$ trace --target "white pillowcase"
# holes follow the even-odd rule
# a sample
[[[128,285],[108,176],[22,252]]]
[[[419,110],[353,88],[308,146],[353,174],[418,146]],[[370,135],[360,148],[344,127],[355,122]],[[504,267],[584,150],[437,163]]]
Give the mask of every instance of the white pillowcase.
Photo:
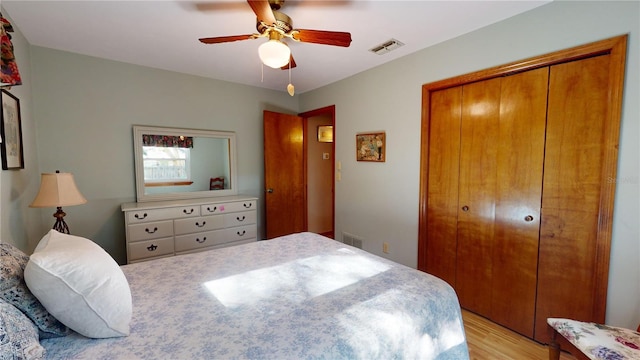
[[[132,300],[128,282],[118,264],[101,247],[90,240],[81,237],[60,233],[52,229],[40,241],[25,268],[24,275],[27,286],[49,312],[61,322],[82,335],[93,338],[103,338],[125,336],[129,335],[132,312]]]

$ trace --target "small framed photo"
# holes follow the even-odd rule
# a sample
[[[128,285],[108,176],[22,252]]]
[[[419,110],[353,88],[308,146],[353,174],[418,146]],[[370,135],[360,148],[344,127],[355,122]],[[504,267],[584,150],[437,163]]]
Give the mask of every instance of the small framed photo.
[[[326,126],[318,126],[317,133],[317,137],[319,142],[325,142],[329,143],[333,142],[333,126],[328,126],[324,125]]]
[[[0,132],[1,140],[1,157],[3,170],[14,169],[24,169],[23,143],[21,127],[20,106],[19,99],[7,91],[3,89],[1,91],[1,103],[2,107]]]
[[[385,162],[386,151],[385,146],[385,139],[386,137],[385,132],[376,132],[374,133],[362,133],[356,134],[356,157],[357,161]]]

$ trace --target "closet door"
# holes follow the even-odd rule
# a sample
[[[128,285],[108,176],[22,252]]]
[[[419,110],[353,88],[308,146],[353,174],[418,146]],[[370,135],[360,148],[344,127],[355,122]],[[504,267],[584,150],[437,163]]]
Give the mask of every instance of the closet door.
[[[491,319],[498,323],[527,336],[533,337],[536,300],[536,292],[540,215],[545,138],[547,90],[549,69],[545,67],[501,78],[500,114],[496,158],[496,191],[495,228],[491,258],[492,272]]]
[[[438,91],[431,94],[430,101],[431,120],[429,134],[429,144],[428,155],[429,159],[428,182],[427,226],[429,237],[426,254],[426,265],[427,271],[448,282],[451,286],[455,287],[456,279],[458,191],[460,144],[460,129],[462,94],[462,86]]]
[[[532,317],[535,340],[545,343],[549,341],[546,318],[563,317],[603,323],[605,319],[619,133],[627,40],[625,35],[423,85],[422,139],[418,268],[445,278],[457,290],[462,306],[530,337]],[[455,144],[459,144],[459,171],[455,170]],[[454,93],[462,99],[432,99]],[[457,217],[457,230],[452,227],[453,217]],[[461,107],[459,124],[457,115],[458,103]],[[441,109],[433,112],[436,102]],[[455,124],[444,124],[447,118]]]
[[[456,267],[456,288],[462,307],[487,317],[491,316],[491,294],[493,271],[493,247],[497,177],[496,161],[499,137],[499,120],[501,79],[497,78],[462,86],[462,115],[460,157],[460,167],[458,217],[458,240]]]
[[[609,241],[599,236],[600,226],[610,221],[611,213],[607,214],[601,200],[601,193],[611,180],[604,166],[607,149],[605,140],[608,134],[613,133],[617,136],[617,124],[611,124],[607,120],[611,111],[610,92],[610,54],[551,66],[549,90],[548,124],[542,209],[543,221],[541,229],[538,283],[538,305],[536,319],[536,340],[548,341],[546,317],[564,317],[587,321],[604,322],[605,313]],[[604,254],[606,258],[599,258],[597,253]]]

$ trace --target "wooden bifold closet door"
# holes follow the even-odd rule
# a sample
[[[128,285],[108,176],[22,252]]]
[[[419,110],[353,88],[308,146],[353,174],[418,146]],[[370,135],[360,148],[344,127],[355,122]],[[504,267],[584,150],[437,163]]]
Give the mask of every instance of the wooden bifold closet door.
[[[454,284],[463,307],[490,318],[499,323],[532,337],[535,304],[542,174],[544,146],[548,69],[544,68],[501,78],[497,78],[434,92],[431,113],[431,139],[433,162],[446,161],[449,165],[446,169],[437,166],[429,172],[430,180],[440,185],[429,188],[429,197],[458,199],[443,206],[442,202],[430,202],[428,208],[435,227],[439,226],[439,218],[449,218],[445,223],[449,229],[438,236],[445,243],[456,244],[449,240],[457,237],[457,247],[447,249],[456,262],[450,262],[452,275],[446,280]],[[437,255],[440,244],[428,242],[435,248],[427,254]],[[444,257],[427,257],[428,268],[432,268],[430,261],[437,261]],[[448,155],[440,153],[439,148],[452,149]],[[451,126],[456,131],[446,131]],[[442,187],[447,187],[443,195]]]
[[[442,278],[454,287],[463,307],[540,342],[548,342],[546,317],[568,317],[584,320],[603,322],[605,313],[614,187],[609,178],[615,178],[624,59],[626,40],[624,36],[423,86],[423,121],[421,165],[421,196],[418,268]]]

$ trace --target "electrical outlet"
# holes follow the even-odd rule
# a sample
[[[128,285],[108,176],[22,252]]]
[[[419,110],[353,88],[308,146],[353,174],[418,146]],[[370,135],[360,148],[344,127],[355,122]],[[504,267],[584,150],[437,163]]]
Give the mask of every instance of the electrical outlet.
[[[383,245],[383,252],[385,253],[389,253],[389,244],[386,242],[384,242]]]

